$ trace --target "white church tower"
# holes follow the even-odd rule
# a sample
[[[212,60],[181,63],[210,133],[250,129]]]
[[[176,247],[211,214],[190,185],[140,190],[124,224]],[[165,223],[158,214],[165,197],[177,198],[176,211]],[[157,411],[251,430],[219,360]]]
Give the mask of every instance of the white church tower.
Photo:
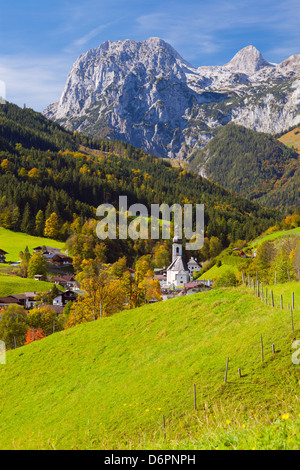
[[[178,226],[176,226],[173,240],[172,253],[172,264],[178,257],[182,257],[182,239],[179,234],[179,231]]]
[[[171,265],[167,268],[167,283],[169,286],[180,287],[184,287],[184,284],[189,282],[190,278],[190,275],[188,267],[182,256],[183,254],[182,238],[179,234],[179,230],[177,226],[175,229],[175,235],[173,240],[172,253],[172,261]]]

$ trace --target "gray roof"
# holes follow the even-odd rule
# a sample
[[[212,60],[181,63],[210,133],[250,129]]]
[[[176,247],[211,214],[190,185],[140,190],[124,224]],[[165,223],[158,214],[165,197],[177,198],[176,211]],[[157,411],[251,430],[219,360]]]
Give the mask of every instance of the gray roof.
[[[174,260],[168,268],[167,270],[170,271],[175,271],[179,272],[184,271],[190,272],[189,271],[187,264],[180,255],[179,257],[178,257]]]
[[[193,258],[191,258],[188,263],[189,266],[195,265],[193,266],[198,266],[200,267],[199,263]]]

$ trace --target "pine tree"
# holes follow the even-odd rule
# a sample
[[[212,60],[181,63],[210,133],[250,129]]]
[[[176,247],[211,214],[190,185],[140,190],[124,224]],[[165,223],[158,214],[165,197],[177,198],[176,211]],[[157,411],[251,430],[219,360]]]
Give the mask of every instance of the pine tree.
[[[17,231],[19,229],[20,219],[20,211],[18,207],[19,206],[16,206],[13,211],[12,214],[12,221],[11,219],[12,230]]]
[[[31,212],[29,203],[27,202],[25,206],[20,229],[21,229],[21,232],[26,233],[30,233],[31,231]]]
[[[35,223],[35,234],[38,236],[43,236],[44,230],[44,215],[42,210],[39,210],[39,211],[36,216]]]

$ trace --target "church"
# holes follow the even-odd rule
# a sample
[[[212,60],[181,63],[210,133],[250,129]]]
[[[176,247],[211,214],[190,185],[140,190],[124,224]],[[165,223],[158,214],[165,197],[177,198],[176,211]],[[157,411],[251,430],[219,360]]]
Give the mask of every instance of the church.
[[[194,273],[198,272],[201,268],[197,261],[192,257],[187,264],[183,258],[183,251],[182,238],[176,233],[173,240],[172,253],[172,262],[167,269],[167,280],[166,284],[170,287],[174,286],[175,288],[180,287],[184,287],[184,284],[189,283],[193,278]]]

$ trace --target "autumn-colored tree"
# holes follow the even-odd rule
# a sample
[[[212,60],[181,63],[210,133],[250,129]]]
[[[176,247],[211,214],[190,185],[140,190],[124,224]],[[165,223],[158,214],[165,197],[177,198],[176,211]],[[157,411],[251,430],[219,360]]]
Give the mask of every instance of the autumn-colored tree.
[[[154,280],[153,277],[153,273],[152,271],[148,271],[145,276],[143,280],[138,284],[136,292],[139,294],[138,304],[145,303],[145,304],[149,302],[150,300],[155,299],[159,301],[162,300],[161,293],[160,284],[158,280]]]
[[[157,244],[155,248],[154,249],[154,257],[153,255],[154,260],[154,264],[156,268],[163,268],[168,266],[169,264],[170,259],[170,255],[168,247],[164,244]]]
[[[76,278],[80,282],[81,288],[85,293],[81,296],[75,304],[71,307],[69,317],[66,324],[66,329],[84,322],[93,321],[116,313],[125,308],[128,302],[129,288],[129,281],[130,275],[126,270],[122,275],[121,262],[116,265],[109,265],[101,263],[96,265],[91,261],[84,261],[83,268]]]
[[[12,173],[13,169],[13,165],[12,164],[8,159],[4,159],[1,163],[1,169],[7,173]]]
[[[135,280],[138,285],[145,277],[147,272],[151,271],[153,272],[152,268],[151,255],[145,255],[138,259],[138,260],[135,265]]]
[[[29,263],[28,264],[28,278],[32,278],[36,275],[42,275],[44,279],[46,279],[48,272],[48,266],[47,261],[43,254],[41,253],[35,253],[30,259]]]
[[[28,173],[28,177],[32,179],[36,179],[36,180],[40,179],[40,170],[36,168],[32,168]]]
[[[59,237],[60,228],[60,224],[59,219],[56,213],[54,211],[47,220],[46,220],[44,232],[45,237],[56,239]]]
[[[42,339],[46,337],[46,336],[41,328],[33,329],[31,328],[30,330],[29,328],[26,334],[26,339],[24,344],[27,345],[35,341],[41,340]]]
[[[135,276],[134,281],[132,285],[131,302],[133,307],[137,307],[148,302],[153,298],[156,298],[157,300],[161,300],[161,293],[159,281],[153,280],[154,274],[151,261],[151,255],[147,255],[140,258],[137,262],[135,266]]]
[[[5,308],[5,309],[1,315],[0,328],[0,339],[5,342],[7,349],[12,349],[23,345],[25,340],[26,331],[28,330],[28,319],[25,310],[22,306],[14,305],[12,304]]]
[[[32,329],[36,329],[41,328],[47,336],[51,334],[55,331],[55,332],[63,330],[64,326],[64,318],[61,316],[58,317],[56,312],[48,306],[42,306],[44,307],[34,308],[29,311],[27,316],[29,327]]]

